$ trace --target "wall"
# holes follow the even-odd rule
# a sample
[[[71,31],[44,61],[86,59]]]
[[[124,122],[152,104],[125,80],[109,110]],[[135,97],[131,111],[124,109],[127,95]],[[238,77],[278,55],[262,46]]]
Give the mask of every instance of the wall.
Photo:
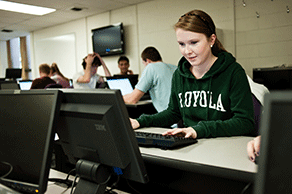
[[[5,71],[8,66],[7,56],[7,52],[6,41],[0,41],[0,78],[5,78]]]
[[[292,0],[278,0],[276,1],[258,0],[256,1],[246,1],[246,6],[244,7],[241,1],[236,1],[235,7],[236,17],[236,39],[237,59],[245,68],[248,74],[252,75],[252,68],[261,67],[267,67],[280,66],[283,64],[292,65],[292,38],[291,34],[292,30],[292,12],[287,13],[287,7],[292,9]],[[258,19],[256,15],[257,11],[260,14]]]
[[[176,64],[181,57],[176,40],[173,26],[181,15],[193,9],[201,9],[207,12],[213,18],[218,30],[217,31],[219,39],[227,50],[237,57],[237,61],[243,66],[248,75],[252,76],[252,68],[257,67],[267,67],[285,64],[291,64],[292,52],[291,45],[292,13],[286,13],[286,5],[292,9],[292,3],[288,0],[269,1],[269,0],[246,1],[246,8],[241,4],[245,1],[221,0],[156,0],[147,2],[100,14],[64,24],[33,32],[31,37],[32,45],[32,49],[38,49],[33,47],[37,41],[47,38],[75,33],[75,44],[76,52],[75,56],[68,55],[64,50],[63,57],[71,57],[75,58],[75,64],[58,64],[65,75],[69,77],[67,69],[71,68],[77,71],[82,70],[81,63],[83,57],[88,53],[92,52],[91,33],[91,29],[97,28],[105,25],[123,22],[125,30],[126,55],[129,57],[132,71],[141,74],[144,68],[141,62],[140,54],[143,49],[148,46],[153,46],[157,47],[161,54],[164,61],[169,63]],[[103,58],[112,74],[120,72],[117,66],[118,56],[109,56]],[[33,76],[38,77],[37,67],[40,63],[36,59],[35,52],[32,50],[33,59],[32,64]],[[97,73],[104,75],[103,69],[99,69]],[[259,12],[260,16],[258,19],[255,12]]]

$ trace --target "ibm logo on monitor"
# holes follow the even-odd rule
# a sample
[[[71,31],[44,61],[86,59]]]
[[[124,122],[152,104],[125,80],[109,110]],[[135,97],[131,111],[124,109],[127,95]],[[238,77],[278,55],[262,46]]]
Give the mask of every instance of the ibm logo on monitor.
[[[95,124],[95,126],[96,130],[101,131],[106,131],[106,129],[104,125],[99,124]]]

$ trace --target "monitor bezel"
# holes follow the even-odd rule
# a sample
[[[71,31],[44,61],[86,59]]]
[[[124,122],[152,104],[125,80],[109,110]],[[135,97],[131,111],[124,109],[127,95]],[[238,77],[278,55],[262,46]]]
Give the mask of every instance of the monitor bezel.
[[[274,141],[272,136],[271,138],[272,131],[276,129],[271,128],[272,107],[274,102],[289,102],[289,100],[292,104],[292,92],[290,91],[283,91],[275,90],[277,91],[272,91],[264,96],[264,108],[260,123],[260,133],[261,137],[260,148],[260,155],[258,159],[258,169],[257,173],[255,177],[255,181],[254,192],[258,194],[264,194],[265,192],[268,167],[269,158],[271,153],[270,152],[271,147],[270,142]]]
[[[39,176],[40,177],[37,187],[38,185],[38,192],[40,193],[44,193],[47,189],[48,182],[52,159],[53,148],[53,144],[54,142],[56,125],[59,117],[59,113],[61,104],[62,92],[57,90],[3,90],[5,91],[0,91],[0,95],[54,95],[53,104],[50,117],[50,125],[48,126],[47,133],[46,141],[44,149],[45,155],[44,153],[43,158]],[[8,180],[6,181],[22,184],[35,185],[35,183],[25,182],[21,182],[21,181],[3,178],[3,180]]]
[[[22,69],[20,68],[6,68],[5,77],[7,79],[14,79],[21,78],[22,74]],[[10,76],[13,75],[19,75],[15,77],[16,76]]]
[[[97,53],[101,56],[107,56],[120,55],[125,53],[125,49],[124,34],[124,29],[123,24],[121,21],[120,23],[109,25],[98,28],[96,28],[91,30],[92,34],[92,45],[93,51]],[[108,52],[106,51],[102,52],[98,52],[95,48],[96,42],[94,41],[94,37],[96,32],[105,30],[111,28],[116,27],[118,26],[119,28],[120,39],[119,48],[117,49],[122,49],[117,51],[112,51]]]

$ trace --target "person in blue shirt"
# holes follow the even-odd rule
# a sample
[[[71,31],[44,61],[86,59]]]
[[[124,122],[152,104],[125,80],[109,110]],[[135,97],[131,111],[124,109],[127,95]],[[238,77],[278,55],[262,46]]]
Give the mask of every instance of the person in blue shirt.
[[[177,67],[177,66],[170,64],[164,63],[160,54],[156,48],[152,47],[148,47],[141,53],[142,63],[146,66],[136,86],[132,93],[123,96],[125,103],[130,104],[136,104],[148,90],[153,104],[158,113],[165,110],[168,106],[171,88],[171,84],[172,76]]]

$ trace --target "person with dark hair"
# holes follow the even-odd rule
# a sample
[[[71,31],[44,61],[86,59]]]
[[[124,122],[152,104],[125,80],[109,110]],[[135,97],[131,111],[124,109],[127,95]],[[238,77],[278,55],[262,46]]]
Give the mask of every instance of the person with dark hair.
[[[152,47],[149,47],[145,48],[141,54],[141,56],[143,63],[147,62],[147,60],[154,61],[162,61],[162,58],[160,54],[157,50],[156,48]]]
[[[129,60],[126,56],[120,56],[120,58],[118,60],[118,67],[120,68],[120,72],[119,75],[132,75],[133,73],[133,71],[131,70],[129,70],[130,65]]]
[[[107,67],[102,59],[99,54],[95,53],[91,54],[89,54],[84,58],[82,63],[83,69],[83,71],[81,72],[76,73],[73,77],[73,87],[79,89],[79,88],[84,89],[92,89],[96,88],[96,84],[99,84],[104,83],[104,80],[100,75],[96,74],[97,70],[99,66],[102,66],[104,70],[106,76],[111,76],[111,75]]]
[[[64,76],[60,71],[56,63],[52,63],[51,68],[51,74],[50,78],[54,80],[56,83],[61,85],[63,89],[64,88],[69,88],[70,86],[70,84],[69,79]]]
[[[50,78],[51,69],[49,65],[47,64],[42,64],[39,66],[39,70],[40,78],[37,78],[33,80],[32,84],[30,89],[44,89],[47,85],[52,84],[56,84],[56,82]]]
[[[152,115],[143,115],[136,119],[130,119],[133,128],[154,126],[159,127],[168,127],[175,123],[182,121],[182,126],[167,131],[162,135],[177,135],[187,137],[198,138],[226,136],[224,137],[250,134],[254,127],[254,114],[252,96],[251,91],[245,71],[232,55],[226,51],[216,36],[216,29],[212,19],[208,14],[200,10],[193,10],[181,16],[174,27],[180,51],[183,56],[179,62],[177,70],[173,73],[171,92],[168,108],[162,112]]]
[[[171,81],[173,73],[176,70],[177,66],[169,64],[162,62],[162,59],[157,49],[153,47],[148,47],[144,49],[141,55],[143,64],[146,66],[136,86],[132,93],[123,96],[125,103],[134,104],[138,102],[144,94],[148,91],[152,100],[153,105],[158,112],[159,112],[167,108],[169,96],[170,96]]]

